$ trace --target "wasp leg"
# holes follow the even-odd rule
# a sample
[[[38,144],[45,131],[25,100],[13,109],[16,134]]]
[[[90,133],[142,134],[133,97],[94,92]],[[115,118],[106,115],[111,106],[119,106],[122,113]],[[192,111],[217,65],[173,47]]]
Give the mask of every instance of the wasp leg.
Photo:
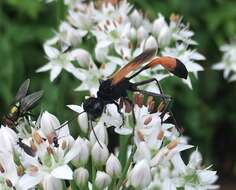
[[[183,133],[183,129],[179,127],[177,122],[171,110],[168,110],[168,105],[169,105],[171,101],[173,101],[172,97],[164,94],[161,94],[151,92],[143,90],[137,89],[133,91],[141,92],[143,94],[149,95],[155,97],[161,97],[164,101],[166,105],[165,106],[164,110],[162,111],[161,118],[161,122],[163,122],[163,118],[166,112],[169,111],[170,114],[172,119],[173,119],[174,124],[179,133],[181,134]],[[157,81],[156,79],[154,80],[148,79],[150,80],[140,82],[138,83],[139,85],[143,85],[149,83],[153,81]],[[164,93],[163,92],[160,88],[160,92],[161,92]],[[157,85],[158,83],[160,87],[160,85],[158,82]],[[134,83],[135,84],[136,86],[136,83]]]
[[[103,147],[100,142],[97,136],[92,123],[92,120],[89,116],[88,121],[89,126],[91,126],[92,131],[95,137],[95,138],[97,141],[100,147],[103,148]]]
[[[117,108],[118,113],[121,115],[122,119],[122,125],[121,123],[120,128],[124,125],[125,121],[125,118],[123,113],[121,112],[119,104],[115,101],[111,102],[116,105],[114,106],[118,107]]]

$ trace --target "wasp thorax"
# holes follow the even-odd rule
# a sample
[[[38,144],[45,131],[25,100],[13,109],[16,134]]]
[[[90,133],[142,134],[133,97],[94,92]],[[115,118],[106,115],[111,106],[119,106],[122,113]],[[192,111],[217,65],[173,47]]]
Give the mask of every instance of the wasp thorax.
[[[102,100],[98,98],[92,97],[89,98],[84,101],[83,107],[85,111],[91,119],[95,119],[101,116],[104,108],[104,104]]]

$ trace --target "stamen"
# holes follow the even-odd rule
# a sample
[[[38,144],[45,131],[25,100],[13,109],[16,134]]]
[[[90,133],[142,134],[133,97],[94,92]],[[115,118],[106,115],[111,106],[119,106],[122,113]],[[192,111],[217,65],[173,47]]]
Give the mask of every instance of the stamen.
[[[31,148],[33,152],[36,152],[37,151],[37,147],[35,143],[31,142]]]
[[[23,176],[24,172],[24,167],[21,165],[20,164],[17,168],[17,175],[19,176]]]
[[[150,103],[148,107],[148,112],[152,112],[154,110],[155,102],[153,101],[151,102]]]
[[[53,149],[51,147],[47,147],[47,151],[49,155],[53,155],[54,153]]]
[[[67,146],[67,142],[64,140],[62,143],[61,147],[64,151],[65,150]]]
[[[174,140],[170,142],[167,146],[168,149],[170,150],[176,147],[178,143],[177,140]]]
[[[161,129],[157,137],[158,140],[161,140],[162,139],[164,135],[164,131]]]
[[[8,187],[13,187],[13,186],[12,182],[8,179],[6,179],[6,183]]]
[[[158,107],[158,111],[161,112],[163,112],[166,106],[166,105],[165,101],[161,101]]]
[[[132,107],[128,101],[124,101],[125,105],[125,111],[126,113],[130,113],[132,109]]]
[[[146,104],[149,108],[150,103],[153,101],[153,96],[148,96]]]
[[[33,136],[34,141],[38,144],[41,144],[43,141],[39,133],[38,132],[34,132],[32,138]]]
[[[141,108],[143,105],[144,99],[144,95],[143,94],[139,94],[138,97],[137,101],[137,105]]]
[[[56,136],[56,134],[54,133],[52,133],[47,136],[47,137],[49,144],[50,144],[54,143],[54,139]]]
[[[144,121],[144,125],[148,125],[152,120],[152,116],[147,117]]]
[[[140,141],[144,141],[144,136],[138,129],[137,131],[137,135]]]
[[[0,172],[3,173],[5,172],[5,170],[1,164],[0,165]]]

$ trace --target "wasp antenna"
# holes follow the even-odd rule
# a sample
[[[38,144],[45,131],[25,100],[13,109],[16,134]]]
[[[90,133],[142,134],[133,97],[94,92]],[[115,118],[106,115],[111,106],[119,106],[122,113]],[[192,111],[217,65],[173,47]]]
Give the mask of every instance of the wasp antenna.
[[[55,128],[56,131],[59,130],[65,126],[69,123],[73,121],[75,119],[80,115],[86,112],[84,111],[82,112],[81,112],[72,117],[71,119],[67,121],[60,125],[60,128],[59,126],[56,130]]]

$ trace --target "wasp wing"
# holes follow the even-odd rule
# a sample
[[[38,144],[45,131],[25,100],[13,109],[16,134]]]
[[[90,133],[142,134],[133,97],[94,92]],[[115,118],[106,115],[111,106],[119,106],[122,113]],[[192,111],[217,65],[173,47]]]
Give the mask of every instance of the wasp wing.
[[[115,85],[128,75],[131,72],[137,69],[143,64],[147,62],[152,58],[154,57],[156,53],[156,49],[154,48],[150,49],[145,50],[143,53],[142,53],[136,57],[122,68],[118,71],[111,77],[112,85]]]
[[[14,99],[15,102],[20,100],[21,99],[26,96],[29,86],[30,82],[30,79],[28,79],[23,82],[18,90]]]
[[[21,100],[20,109],[20,113],[26,113],[29,109],[33,107],[42,96],[43,95],[43,91],[39,91],[34,93],[33,93],[27,96],[22,99]]]

